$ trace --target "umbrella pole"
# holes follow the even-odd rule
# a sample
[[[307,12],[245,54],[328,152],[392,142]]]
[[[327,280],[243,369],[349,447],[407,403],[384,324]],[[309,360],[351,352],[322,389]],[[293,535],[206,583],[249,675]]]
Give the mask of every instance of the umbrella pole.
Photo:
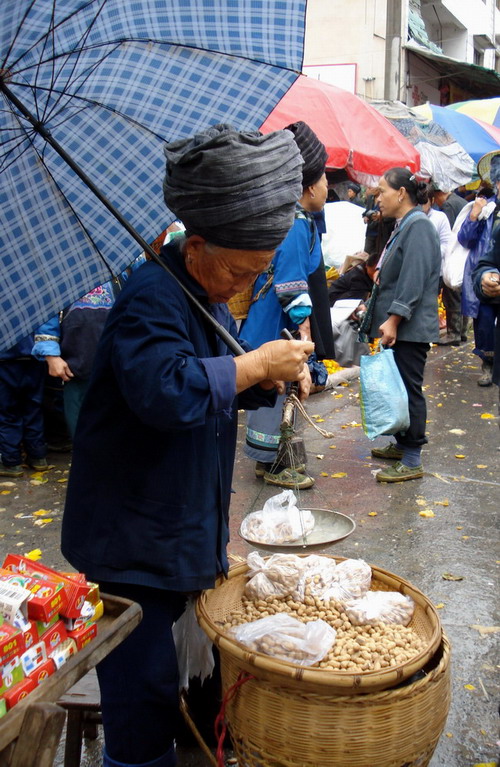
[[[153,249],[127,220],[122,215],[99,189],[89,177],[54,138],[44,126],[24,105],[7,86],[0,70],[0,89],[14,106],[23,114],[33,127],[53,148],[128,232],[148,255],[153,260],[161,266],[178,284],[190,300],[203,316],[206,321],[212,325],[217,334],[236,357],[242,355],[246,352],[241,346],[231,335],[182,283],[171,271]]]

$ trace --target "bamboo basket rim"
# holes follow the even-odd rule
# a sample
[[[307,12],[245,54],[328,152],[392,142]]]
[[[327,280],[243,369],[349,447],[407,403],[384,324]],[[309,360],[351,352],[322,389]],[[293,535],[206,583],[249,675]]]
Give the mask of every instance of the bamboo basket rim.
[[[426,645],[419,653],[405,663],[377,671],[358,672],[325,670],[318,668],[303,667],[249,649],[229,636],[212,619],[210,613],[210,598],[218,589],[225,587],[234,591],[234,587],[245,583],[244,575],[248,569],[248,563],[244,562],[230,567],[227,579],[221,576],[218,580],[214,589],[203,591],[196,603],[196,612],[199,624],[219,650],[227,652],[238,659],[243,669],[251,674],[258,671],[260,677],[271,679],[280,678],[282,684],[300,683],[302,689],[329,694],[333,692],[344,694],[363,694],[394,687],[420,670],[432,659],[441,644],[443,633],[439,617],[435,608],[427,597],[417,588],[403,578],[382,568],[372,565],[372,585],[380,582],[403,594],[411,596],[420,612],[420,617],[425,616],[430,635]],[[347,558],[325,555],[340,563]],[[409,625],[414,624],[415,614]]]

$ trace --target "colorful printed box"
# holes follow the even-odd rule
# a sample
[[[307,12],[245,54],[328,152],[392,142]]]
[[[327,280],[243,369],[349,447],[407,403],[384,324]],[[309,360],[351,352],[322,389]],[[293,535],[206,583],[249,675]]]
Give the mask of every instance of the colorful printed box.
[[[85,626],[79,628],[73,631],[68,631],[68,636],[76,641],[77,649],[80,650],[84,648],[93,638],[97,636],[97,623],[90,623]]]
[[[9,584],[13,587],[17,585],[31,593],[27,603],[28,617],[34,620],[41,620],[48,621],[62,609],[64,608],[67,602],[67,598],[63,584],[52,581],[37,579],[25,573],[14,573],[2,568],[0,571],[0,582]]]
[[[12,571],[29,575],[30,577],[52,581],[62,584],[66,593],[68,602],[58,612],[63,616],[71,618],[75,618],[79,617],[85,600],[90,590],[90,588],[85,581],[68,577],[52,569],[19,555],[13,554],[8,554],[3,563],[3,567]]]
[[[14,686],[4,694],[4,698],[8,711],[21,700],[27,696],[36,686],[36,683],[31,678],[26,678]]]
[[[5,622],[4,621],[0,627],[0,666],[4,666],[13,658],[21,655],[24,651],[24,644],[22,632],[18,629]]]
[[[30,674],[30,678],[34,681],[37,686],[47,679],[55,672],[56,668],[53,659],[47,659],[44,663],[39,666]]]
[[[53,651],[63,642],[67,639],[67,632],[63,620],[59,620],[40,636],[40,641],[44,643],[47,650],[47,654],[49,654]]]

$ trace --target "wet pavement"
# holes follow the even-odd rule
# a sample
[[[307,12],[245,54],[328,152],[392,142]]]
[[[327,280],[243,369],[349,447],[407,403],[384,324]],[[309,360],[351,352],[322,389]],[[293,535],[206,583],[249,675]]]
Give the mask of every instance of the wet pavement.
[[[500,556],[497,515],[500,505],[500,437],[497,414],[498,387],[479,388],[476,383],[481,365],[471,351],[471,343],[457,348],[433,347],[426,368],[429,444],[423,449],[424,478],[397,484],[376,483],[374,472],[385,464],[369,456],[372,445],[386,445],[387,437],[370,443],[361,429],[357,381],[310,397],[306,409],[320,427],[335,434],[326,440],[299,416],[298,433],[304,436],[308,459],[307,470],[317,480],[314,488],[301,492],[301,504],[311,508],[327,508],[343,512],[356,520],[356,530],[349,538],[325,549],[325,553],[360,558],[399,575],[421,589],[436,605],[452,647],[452,704],[445,729],[431,762],[431,767],[470,767],[496,764],[498,754],[499,654],[498,575]],[[70,454],[50,454],[53,468],[39,485],[40,475],[29,474],[10,484],[0,481],[0,546],[2,553],[41,549],[44,563],[57,568],[68,567],[59,551],[59,533]],[[231,553],[242,558],[252,549],[237,534],[243,515],[262,507],[267,498],[279,491],[254,478],[253,464],[243,456],[244,417],[242,413],[231,512]],[[179,767],[205,767],[208,761],[195,746],[182,749]],[[100,746],[88,744],[81,765],[96,767],[100,766]],[[443,575],[456,577],[462,580],[446,580]]]

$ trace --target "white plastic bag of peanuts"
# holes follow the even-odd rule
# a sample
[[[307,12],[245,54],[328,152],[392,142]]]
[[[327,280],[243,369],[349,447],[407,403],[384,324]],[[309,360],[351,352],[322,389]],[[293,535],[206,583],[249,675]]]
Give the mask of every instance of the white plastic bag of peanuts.
[[[413,615],[415,604],[412,598],[399,592],[371,591],[360,599],[353,600],[344,604],[345,611],[351,623],[356,626],[372,624],[396,624],[407,626]]]
[[[304,623],[284,612],[273,615],[234,627],[229,632],[233,637],[251,650],[302,666],[310,666],[322,660],[329,652],[336,642],[336,630],[323,620],[319,619]]]

